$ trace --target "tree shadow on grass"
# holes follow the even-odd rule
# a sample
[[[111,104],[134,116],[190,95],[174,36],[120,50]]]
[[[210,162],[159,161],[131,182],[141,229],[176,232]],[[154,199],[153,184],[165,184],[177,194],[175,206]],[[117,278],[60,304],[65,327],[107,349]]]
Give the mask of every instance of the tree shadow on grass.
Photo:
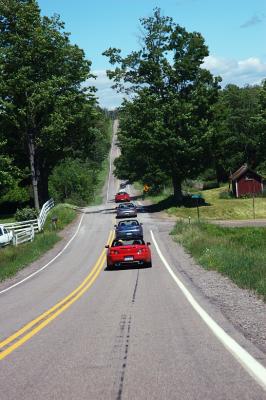
[[[191,195],[187,195],[183,196],[183,198],[182,202],[177,204],[177,203],[173,195],[171,195],[165,199],[158,202],[159,203],[148,205],[143,205],[139,211],[139,212],[146,213],[156,213],[162,211],[164,211],[172,207],[177,207],[194,208],[198,206],[200,207],[209,206],[210,206],[210,204],[206,202],[204,198],[202,198],[196,199],[191,197]]]

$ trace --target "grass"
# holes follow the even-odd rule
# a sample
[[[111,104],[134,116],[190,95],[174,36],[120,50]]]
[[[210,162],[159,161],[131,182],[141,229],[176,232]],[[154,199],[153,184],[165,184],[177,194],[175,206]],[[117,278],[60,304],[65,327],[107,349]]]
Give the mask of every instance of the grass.
[[[183,245],[188,252],[194,257],[196,261],[206,269],[216,270],[222,274],[227,276],[240,287],[250,289],[254,291],[266,301],[266,248],[265,244],[266,238],[266,228],[225,228],[205,223],[198,223],[188,224],[182,221],[177,223],[172,233],[176,241]]]
[[[23,244],[16,247],[14,246],[10,246],[0,249],[0,281],[13,276],[20,270],[32,262],[36,260],[55,245],[60,239],[57,231],[62,229],[76,217],[76,212],[71,208],[59,204],[51,210],[46,221],[43,233],[36,234],[34,241]],[[57,225],[57,229],[55,230],[50,219],[54,216],[57,216],[58,220]]]
[[[219,199],[219,193],[225,190],[225,187],[218,188],[207,190],[197,190],[196,193],[201,193],[203,198],[205,199],[206,205],[199,207],[200,214],[200,218],[204,220],[228,220],[233,219],[238,220],[249,219],[253,219],[253,198],[231,199]],[[189,216],[193,219],[197,218],[197,207],[175,207],[171,206],[166,208],[167,212],[171,215],[182,218],[188,218]],[[266,218],[266,198],[255,198],[255,218]],[[166,200],[171,195],[171,191],[168,187],[164,193],[154,196],[147,196],[146,199],[151,200],[152,203],[159,203]],[[195,192],[195,188],[189,192]],[[165,204],[169,204],[170,202],[165,202]]]
[[[6,224],[4,223],[14,222],[15,220],[14,216],[9,214],[10,215],[0,215],[0,224]]]
[[[94,198],[90,204],[88,205],[98,205],[102,204],[103,198],[102,194],[102,190],[107,178],[109,171],[109,160],[108,158],[104,160],[102,164],[102,168],[99,173],[98,176],[98,181],[97,185],[95,189],[95,194]]]
[[[102,162],[102,167],[98,174],[97,179],[98,180],[97,184],[95,188],[95,194],[93,200],[87,205],[101,205],[103,201],[103,198],[102,191],[105,184],[106,183],[109,172],[109,157],[108,157]],[[113,124],[112,121],[110,121],[109,127],[109,131],[110,143],[112,139],[113,128]]]

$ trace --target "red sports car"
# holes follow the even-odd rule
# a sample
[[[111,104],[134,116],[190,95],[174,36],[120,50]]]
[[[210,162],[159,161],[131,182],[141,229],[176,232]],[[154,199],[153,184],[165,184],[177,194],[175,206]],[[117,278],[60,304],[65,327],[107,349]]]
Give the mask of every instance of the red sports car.
[[[107,252],[107,268],[110,269],[116,267],[121,267],[125,265],[130,265],[141,266],[152,267],[151,254],[150,247],[149,249],[150,244],[149,242],[145,243],[143,239],[139,239],[135,240],[131,239],[121,240],[114,239],[111,246],[108,245],[104,246],[108,249]]]
[[[121,202],[128,202],[130,201],[130,197],[128,193],[124,191],[125,192],[120,192],[116,194],[115,199],[115,201],[116,203]]]

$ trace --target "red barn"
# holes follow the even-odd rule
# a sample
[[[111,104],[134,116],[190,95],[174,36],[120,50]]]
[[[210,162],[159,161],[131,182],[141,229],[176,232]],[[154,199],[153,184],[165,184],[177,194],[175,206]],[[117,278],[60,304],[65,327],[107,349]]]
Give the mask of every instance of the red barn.
[[[232,190],[235,197],[240,197],[246,195],[250,195],[254,194],[257,195],[263,192],[263,179],[260,175],[253,171],[245,164],[242,166],[230,176],[230,180],[232,184]]]

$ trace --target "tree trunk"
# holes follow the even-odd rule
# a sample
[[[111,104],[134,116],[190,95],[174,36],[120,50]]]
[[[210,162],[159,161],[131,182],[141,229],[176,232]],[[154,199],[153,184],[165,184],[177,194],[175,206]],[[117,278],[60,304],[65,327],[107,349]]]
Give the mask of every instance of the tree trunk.
[[[45,165],[42,165],[40,169],[39,191],[39,197],[41,205],[45,203],[49,198],[48,183],[48,176],[49,172],[46,167]]]
[[[181,184],[181,180],[177,177],[174,174],[172,177],[173,188],[174,190],[174,198],[175,202],[177,205],[181,205],[182,203],[183,198]]]
[[[38,192],[38,182],[36,170],[35,165],[35,144],[34,142],[32,133],[28,133],[28,145],[29,151],[30,165],[32,181],[33,190],[34,202],[35,209],[39,212],[40,210]]]

